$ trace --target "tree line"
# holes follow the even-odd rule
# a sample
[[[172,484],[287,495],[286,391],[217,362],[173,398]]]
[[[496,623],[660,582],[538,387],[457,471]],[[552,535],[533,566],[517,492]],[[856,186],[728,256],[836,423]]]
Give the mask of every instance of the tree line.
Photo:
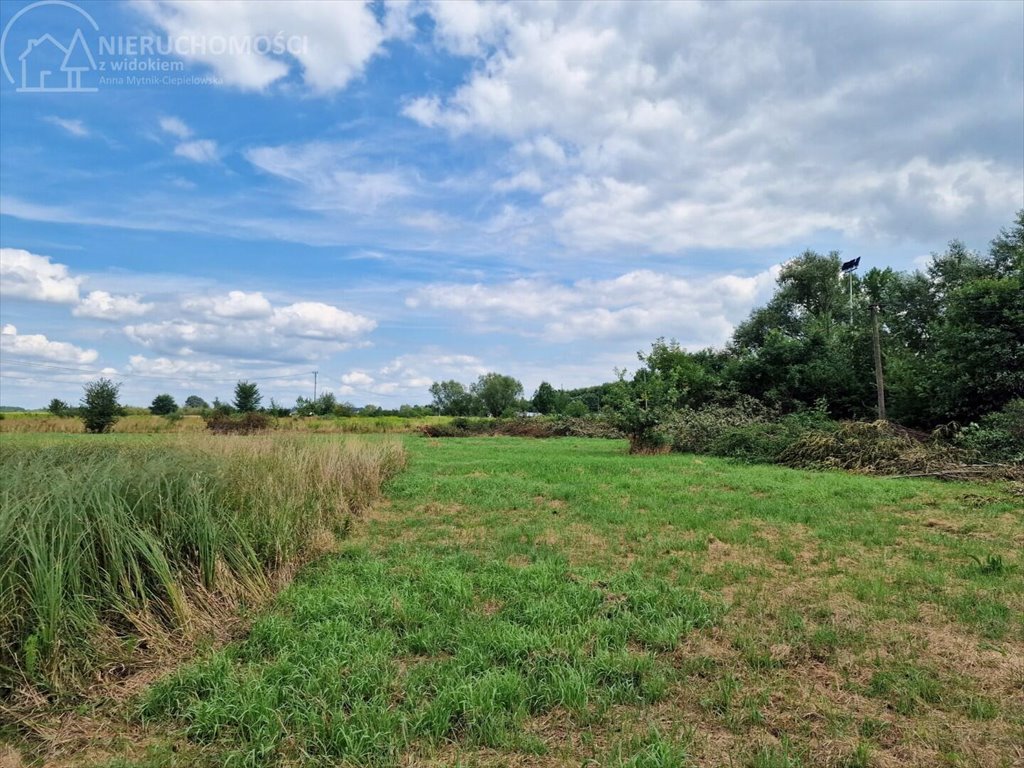
[[[807,251],[781,267],[774,296],[738,326],[725,348],[688,352],[672,341],[656,340],[649,351],[638,353],[641,366],[631,377],[620,375],[616,407],[699,408],[751,396],[784,414],[817,407],[835,419],[877,419],[872,337],[872,307],[877,314],[888,419],[907,426],[928,429],[945,424],[968,424],[1024,395],[1024,211],[1020,211],[1013,226],[1000,232],[986,253],[973,252],[955,239],[923,269],[906,272],[874,267],[862,275],[840,276],[840,255]]]
[[[657,339],[648,351],[638,352],[640,366],[631,374],[620,370],[616,381],[565,391],[543,381],[528,400],[520,380],[492,371],[468,385],[451,379],[430,385],[431,405],[390,409],[339,402],[331,391],[312,399],[299,397],[294,408],[281,407],[272,400],[266,408],[256,383],[239,380],[231,403],[189,396],[184,407],[221,414],[262,412],[274,415],[327,416],[376,415],[419,416],[431,415],[508,417],[528,413],[575,416],[607,412],[636,425],[657,422],[668,411],[728,405],[749,397],[782,414],[814,409],[836,419],[871,420],[878,416],[872,345],[873,313],[879,318],[878,331],[889,419],[909,427],[930,428],[944,424],[968,424],[1024,396],[1024,209],[1009,228],[1002,229],[985,254],[970,250],[955,239],[922,270],[904,271],[874,267],[862,274],[841,275],[841,254],[806,251],[782,266],[772,298],[739,325],[725,346],[689,352],[673,340]],[[87,385],[80,410],[54,398],[48,409],[58,415],[82,414],[90,431],[105,431],[120,412],[118,386],[105,379]],[[180,408],[170,394],[155,396],[149,412],[172,417]],[[92,422],[86,414],[100,414]]]

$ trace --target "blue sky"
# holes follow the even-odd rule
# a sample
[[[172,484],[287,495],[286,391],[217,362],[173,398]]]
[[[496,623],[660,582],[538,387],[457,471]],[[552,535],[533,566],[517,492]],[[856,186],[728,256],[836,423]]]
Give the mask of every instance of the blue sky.
[[[5,76],[0,79],[0,403],[38,407],[54,396],[77,402],[83,383],[102,373],[122,382],[126,401],[146,405],[158,392],[228,398],[237,378],[257,379],[266,396],[288,404],[318,385],[360,405],[427,402],[430,381],[497,370],[520,377],[530,393],[542,379],[568,388],[608,380],[657,336],[674,337],[693,348],[724,343],[734,325],[769,296],[778,265],[807,248],[863,257],[862,265],[913,268],[955,236],[982,250],[1024,203],[1024,3],[447,3],[153,2],[3,2]],[[92,57],[78,75],[88,92],[25,91],[25,86],[67,86],[75,63],[61,57],[78,29]]]

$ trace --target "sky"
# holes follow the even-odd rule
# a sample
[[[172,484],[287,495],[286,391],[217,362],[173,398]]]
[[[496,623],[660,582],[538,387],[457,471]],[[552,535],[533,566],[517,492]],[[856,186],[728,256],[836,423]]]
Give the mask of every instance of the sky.
[[[219,0],[27,3],[2,1],[0,120],[0,404],[41,408],[54,396],[77,403],[84,383],[102,375],[122,383],[122,401],[145,406],[158,393],[229,400],[237,379],[258,381],[265,398],[288,406],[317,388],[357,404],[428,403],[430,382],[453,378],[468,383],[489,370],[517,376],[530,394],[542,380],[567,388],[609,381],[657,337],[676,338],[689,349],[724,345],[735,325],[770,297],[779,265],[808,249],[862,258],[861,267],[918,268],[955,237],[982,251],[1024,204],[1024,2],[728,3],[223,2]]]

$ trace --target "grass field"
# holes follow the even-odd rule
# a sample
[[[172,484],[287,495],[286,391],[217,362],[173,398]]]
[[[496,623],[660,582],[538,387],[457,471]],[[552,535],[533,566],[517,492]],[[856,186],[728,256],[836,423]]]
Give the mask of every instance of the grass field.
[[[388,499],[360,517],[343,549],[309,566],[254,622],[247,637],[203,656],[131,698],[81,715],[97,736],[89,748],[67,757],[67,764],[162,766],[436,765],[491,766],[902,766],[1015,766],[1024,764],[1024,503],[999,487],[805,472],[682,455],[628,457],[620,441],[493,438],[442,440],[406,438],[410,466],[389,485]]]

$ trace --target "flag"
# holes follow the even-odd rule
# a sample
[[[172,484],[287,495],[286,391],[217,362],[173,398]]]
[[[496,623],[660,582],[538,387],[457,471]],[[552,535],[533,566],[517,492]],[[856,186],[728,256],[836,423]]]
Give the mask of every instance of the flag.
[[[856,270],[858,268],[860,260],[860,256],[858,258],[842,263],[841,268],[841,272],[845,274],[846,273]]]

